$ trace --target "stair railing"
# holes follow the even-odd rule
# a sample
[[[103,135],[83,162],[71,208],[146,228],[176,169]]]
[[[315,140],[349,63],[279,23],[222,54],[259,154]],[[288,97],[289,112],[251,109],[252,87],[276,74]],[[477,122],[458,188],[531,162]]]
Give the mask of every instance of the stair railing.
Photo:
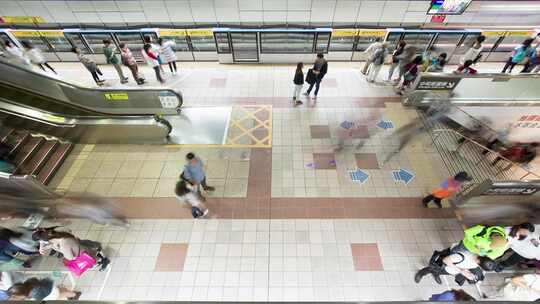
[[[0,172],[0,188],[2,190],[1,194],[14,195],[18,197],[22,197],[40,199],[51,199],[60,197],[59,195],[52,191],[43,184],[32,175],[16,175],[4,172]]]
[[[438,129],[430,131],[436,134],[432,141],[436,141],[439,136],[443,133],[450,133],[456,135],[465,140],[464,142],[460,143],[456,149],[456,151],[462,147],[465,142],[469,142],[480,148],[485,151],[486,151],[507,162],[510,165],[505,168],[501,171],[505,171],[513,167],[518,168],[526,172],[526,173],[518,179],[521,180],[529,176],[531,176],[540,179],[540,175],[535,173],[524,166],[509,159],[503,156],[498,152],[488,148],[473,139],[463,135],[455,130],[449,129]]]

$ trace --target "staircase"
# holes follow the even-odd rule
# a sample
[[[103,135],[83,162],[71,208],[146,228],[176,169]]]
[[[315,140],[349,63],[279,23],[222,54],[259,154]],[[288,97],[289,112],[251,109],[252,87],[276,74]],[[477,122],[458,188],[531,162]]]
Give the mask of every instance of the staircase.
[[[499,155],[497,152],[487,149],[479,143],[467,138],[461,143],[459,141],[463,136],[456,130],[456,126],[449,122],[443,120],[433,121],[426,119],[425,113],[419,113],[423,120],[427,130],[431,137],[434,146],[438,151],[446,168],[452,175],[460,171],[466,171],[473,179],[473,183],[479,183],[487,179],[494,181],[502,181],[528,179],[540,179],[540,176],[533,173],[527,168],[516,164],[506,159],[502,159],[495,165],[491,164]]]
[[[49,183],[66,158],[73,147],[73,143],[64,142],[57,139],[51,139],[40,135],[32,134],[27,131],[22,131],[2,126],[0,129],[0,143],[8,147],[9,151],[7,161],[15,166],[15,168],[12,174],[17,175],[32,175],[45,185]]]

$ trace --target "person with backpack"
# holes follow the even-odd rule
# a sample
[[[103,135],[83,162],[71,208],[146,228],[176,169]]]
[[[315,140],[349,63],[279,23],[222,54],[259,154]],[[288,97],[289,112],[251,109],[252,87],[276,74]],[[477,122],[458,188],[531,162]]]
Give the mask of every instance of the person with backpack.
[[[184,180],[181,180],[177,182],[175,189],[175,195],[179,201],[187,203],[191,205],[191,213],[194,218],[199,218],[207,216],[210,210],[202,203],[202,197],[196,189],[195,189]]]
[[[483,47],[482,43],[485,41],[486,37],[483,35],[479,35],[476,39],[472,46],[470,47],[460,59],[460,64],[463,65],[466,61],[470,60],[474,63],[478,62],[482,56],[481,53],[483,51]]]
[[[301,100],[300,99],[300,94],[303,87],[304,83],[303,64],[302,62],[298,62],[296,67],[295,74],[293,80],[294,85],[293,100],[294,105],[299,105],[303,104]]]
[[[383,43],[380,47],[375,50],[371,58],[371,67],[369,73],[367,77],[367,81],[374,83],[385,61],[386,56],[388,55],[388,51],[387,48],[388,44],[387,43]]]
[[[124,76],[120,63],[116,54],[117,48],[112,43],[110,39],[104,39],[103,42],[104,46],[103,47],[103,53],[105,57],[106,61],[107,64],[111,64],[115,69],[118,74],[121,83],[123,84],[128,82],[128,78]]]
[[[424,276],[431,274],[438,284],[442,284],[441,275],[445,275],[454,276],[456,283],[461,286],[467,281],[472,284],[481,281],[485,278],[482,270],[480,267],[480,261],[477,255],[468,251],[463,251],[459,249],[460,244],[454,244],[450,247],[442,251],[435,251],[430,259],[428,266],[421,269],[415,274],[414,279],[416,283],[420,282]]]
[[[372,43],[364,50],[364,54],[366,54],[366,61],[361,71],[362,74],[367,75],[369,69],[372,62],[371,59],[376,50],[382,46],[381,38],[377,37],[373,43]]]
[[[131,72],[134,79],[138,85],[140,85],[144,84],[144,79],[139,75],[138,66],[136,61],[130,50],[125,43],[122,43],[118,46],[120,46],[121,58],[122,64],[129,68]]]
[[[422,203],[424,207],[428,207],[428,204],[433,201],[438,208],[442,208],[441,201],[450,197],[460,190],[462,184],[468,181],[470,181],[473,179],[464,171],[459,171],[455,176],[451,177],[444,181],[439,187],[435,189],[428,195],[422,199]]]
[[[507,233],[504,227],[500,226],[491,226],[477,225],[464,230],[464,237],[459,246],[459,250],[463,251],[465,250],[481,257],[486,257],[493,261],[494,260],[502,256],[508,248]]]
[[[34,47],[29,41],[24,40],[20,42],[23,46],[25,50],[25,54],[30,61],[32,63],[38,65],[44,72],[45,70],[46,72],[45,67],[49,68],[54,74],[58,74],[56,72],[49,64],[45,59],[43,55],[39,49]]]
[[[318,53],[312,69],[311,70],[312,72],[315,77],[314,82],[307,82],[311,84],[310,85],[308,89],[304,94],[304,95],[309,96],[314,85],[315,87],[314,98],[316,99],[319,91],[320,85],[321,82],[325,75],[326,75],[328,67],[328,64],[322,53]]]
[[[514,48],[503,69],[500,73],[506,73],[507,69],[510,74],[513,68],[518,64],[526,59],[531,56],[533,51],[531,45],[534,40],[533,37],[525,40],[522,44]]]
[[[159,49],[160,55],[159,57],[164,59],[164,62],[168,64],[171,74],[175,75],[177,72],[177,64],[176,66],[177,57],[173,48],[174,44],[176,43],[172,40],[168,40],[166,41],[162,38],[158,38],[158,43],[160,47]]]
[[[403,58],[403,53],[407,43],[403,40],[399,42],[398,46],[394,51],[392,54],[392,59],[391,64],[389,68],[389,71],[387,81],[392,81],[392,77],[395,70],[399,65],[400,62]]]

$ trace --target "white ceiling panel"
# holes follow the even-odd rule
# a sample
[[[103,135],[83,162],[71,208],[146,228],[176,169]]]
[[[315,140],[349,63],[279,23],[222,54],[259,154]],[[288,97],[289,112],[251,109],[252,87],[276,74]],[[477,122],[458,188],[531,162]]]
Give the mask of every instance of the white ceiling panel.
[[[92,1],[93,4],[96,11],[110,12],[115,11],[119,11],[115,1]]]
[[[243,22],[262,22],[263,20],[263,16],[262,11],[240,11],[240,21]]]
[[[284,23],[286,22],[286,18],[287,16],[286,11],[265,11],[267,10],[263,11],[263,19],[265,23],[271,22],[272,23],[278,22],[280,23]]]
[[[472,19],[473,19],[475,14],[473,13],[464,13],[461,15],[449,15],[446,17],[446,21],[449,23],[462,23],[469,24]]]
[[[213,0],[191,0],[190,2],[192,15],[195,22],[202,23],[200,22],[209,23],[216,23],[216,15],[214,9]]]
[[[96,12],[76,12],[74,13],[79,23],[102,23],[100,18],[99,17]]]
[[[130,11],[132,12],[123,12],[121,13],[124,20],[124,21],[130,23],[128,22],[134,23],[139,22],[143,23],[147,22],[145,14],[142,11],[138,12]]]
[[[189,22],[194,22],[189,3],[187,0],[175,0],[173,1],[165,1],[167,13],[172,23],[173,22],[180,22],[184,23]],[[146,9],[145,12],[146,14]]]
[[[427,12],[430,6],[431,1],[429,0],[424,0],[422,1],[409,1],[409,4],[407,10],[409,12]]]
[[[165,1],[140,1],[144,13],[148,22],[170,22],[168,11]]]
[[[216,14],[216,18],[218,22],[238,22],[240,19],[238,8],[238,0],[214,0],[214,6]]]
[[[287,9],[290,10],[311,10],[312,2],[312,0],[287,0]]]
[[[32,16],[40,16],[45,19],[46,22],[54,22],[53,18],[52,17],[49,13],[48,11],[41,1],[22,1],[18,3],[24,11],[23,15]]]
[[[400,1],[386,1],[383,11],[383,12],[379,21],[380,22],[401,22],[406,11],[408,6],[408,2]]]
[[[357,21],[359,23],[378,22],[383,11],[384,6],[384,2],[380,1],[368,0],[370,1],[362,1],[358,14]]]
[[[239,6],[239,10],[262,10],[263,8],[263,3],[262,5],[263,0],[238,0]]]
[[[72,10],[74,12],[91,12],[95,11],[95,9],[91,2],[89,1],[66,1],[68,5]]]
[[[124,12],[129,11],[127,12],[134,11],[142,11],[142,7],[139,1],[137,0],[132,0],[124,1],[116,0],[116,4],[120,11]]]
[[[96,12],[103,23],[124,23],[124,20],[119,12]]]
[[[2,13],[2,15],[11,16],[24,16],[25,14],[24,10],[18,5],[17,1],[1,1],[0,4],[0,10]]]
[[[336,4],[333,22],[348,22],[355,23],[357,18],[358,12],[361,2],[356,0],[338,0]]]
[[[426,12],[406,12],[402,21],[404,23],[424,23],[424,22],[426,18]]]
[[[43,5],[47,8],[47,10],[54,20],[59,23],[77,23],[78,21],[76,17],[71,10],[64,1],[42,1]]]
[[[310,19],[310,11],[288,11],[287,14],[287,22],[298,23],[307,23]]]
[[[286,11],[287,9],[287,0],[264,0],[263,3],[263,10],[277,10]]]
[[[332,22],[334,15],[336,0],[313,0],[312,5],[311,17],[310,22]]]

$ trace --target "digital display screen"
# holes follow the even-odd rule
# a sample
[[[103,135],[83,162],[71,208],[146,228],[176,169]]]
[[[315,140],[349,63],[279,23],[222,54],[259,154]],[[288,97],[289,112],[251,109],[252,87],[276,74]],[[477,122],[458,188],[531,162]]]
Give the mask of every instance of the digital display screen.
[[[427,13],[428,14],[454,15],[458,15],[463,13],[468,6],[473,0],[432,0],[430,7]]]

